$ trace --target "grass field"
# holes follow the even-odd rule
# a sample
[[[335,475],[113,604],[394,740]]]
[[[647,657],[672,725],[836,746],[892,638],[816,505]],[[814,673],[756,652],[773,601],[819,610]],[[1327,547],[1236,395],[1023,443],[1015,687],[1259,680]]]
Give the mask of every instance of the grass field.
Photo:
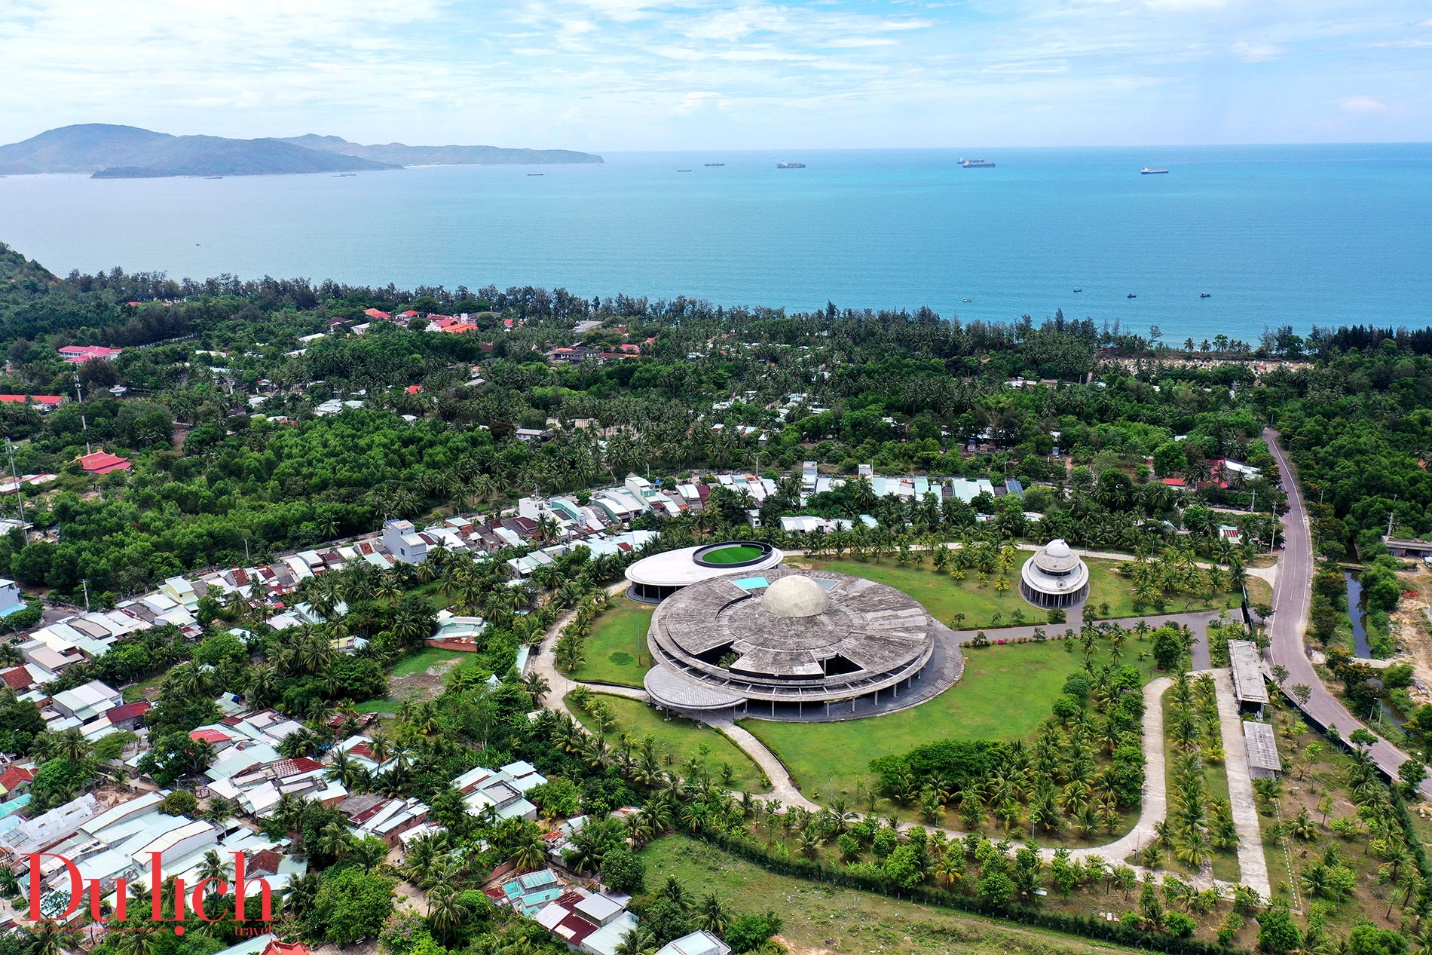
[[[784,922],[780,937],[796,955],[823,953],[957,953],[964,955],[1089,955],[1132,951],[1120,947],[890,899],[877,894],[830,887],[776,874],[698,841],[678,835],[657,840],[642,851],[648,889],[659,888],[668,875],[677,877],[690,897],[697,898],[714,891],[733,913],[745,914],[774,909]]]
[[[796,564],[865,578],[894,587],[918,600],[934,617],[956,629],[968,630],[1023,625],[1047,625],[1046,612],[1027,603],[1018,592],[1017,575],[1029,553],[1021,550],[1018,562],[1010,576],[1011,586],[1001,594],[990,580],[980,584],[972,575],[958,582],[928,566],[901,565],[889,558],[882,562],[849,559],[829,560],[814,559]],[[1151,607],[1135,613],[1131,581],[1118,575],[1119,561],[1085,559],[1090,572],[1090,595],[1084,606],[1085,619],[1116,619],[1155,613]],[[1226,608],[1237,605],[1237,596],[1220,592],[1206,602],[1195,596],[1175,596],[1166,601],[1165,612],[1172,613]],[[957,623],[955,614],[965,615]]]
[[[654,606],[633,601],[625,597],[615,597],[610,608],[597,619],[583,647],[585,664],[569,676],[576,680],[586,682],[597,681],[639,687],[649,666],[646,650],[646,637]]]
[[[959,683],[934,700],[892,715],[838,723],[794,723],[746,719],[740,724],[759,738],[785,762],[803,793],[817,803],[843,794],[853,801],[858,781],[874,782],[868,763],[879,756],[903,753],[921,744],[944,739],[1019,739],[1029,737],[1047,717],[1068,676],[1077,670],[1083,655],[1072,641],[1054,641],[965,649],[966,670]],[[1137,665],[1138,642],[1128,642],[1121,662]]]
[[[459,662],[464,658],[472,659],[475,655],[429,647],[425,647],[419,651],[400,658],[388,672],[389,678],[399,678],[426,672],[430,668],[450,661]]]
[[[613,744],[625,732],[635,742],[651,735],[668,754],[672,765],[678,765],[693,756],[701,756],[716,779],[723,764],[729,764],[734,773],[730,788],[740,791],[763,792],[767,787],[761,784],[761,774],[758,767],[729,739],[714,729],[680,718],[666,720],[654,709],[640,701],[606,694],[594,693],[593,698],[607,702],[616,717],[617,728],[607,736]],[[569,698],[568,707],[588,729],[595,730],[597,723],[591,716],[572,706]]]
[[[806,566],[872,580],[895,588],[916,599],[938,620],[957,629],[974,629],[1016,625],[1015,612],[1023,614],[1023,624],[1046,624],[1046,614],[1019,596],[1017,585],[1018,564],[1011,575],[1009,588],[1002,593],[995,588],[992,580],[981,584],[972,575],[958,582],[927,567],[901,566],[891,557],[882,562],[847,559],[804,559],[788,562],[795,566]],[[964,618],[956,624],[955,614],[964,614]],[[1021,562],[1027,555],[1021,553]]]
[[[701,560],[713,564],[731,564],[754,560],[760,557],[763,552],[761,548],[752,546],[736,546],[723,548],[701,555]]]

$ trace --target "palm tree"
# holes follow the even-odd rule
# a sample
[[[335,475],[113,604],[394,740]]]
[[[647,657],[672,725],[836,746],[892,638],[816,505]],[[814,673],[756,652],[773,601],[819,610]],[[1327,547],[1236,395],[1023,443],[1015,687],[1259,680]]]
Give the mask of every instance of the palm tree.
[[[542,674],[534,671],[525,676],[522,681],[523,688],[533,699],[535,705],[542,706],[546,695],[551,689],[550,684]]]
[[[199,880],[212,880],[216,882],[227,882],[232,874],[232,866],[222,860],[217,851],[208,849],[204,854],[202,863],[198,870]]]
[[[520,873],[534,870],[544,865],[545,855],[545,844],[535,830],[530,830],[522,841],[517,844],[509,859]]]
[[[450,882],[444,882],[435,886],[428,895],[428,910],[427,923],[436,933],[440,939],[451,940],[464,921],[466,911],[460,903],[458,887]]]
[[[615,951],[615,955],[649,955],[656,950],[656,937],[647,929],[639,925],[627,931]]]
[[[729,917],[720,899],[715,892],[710,892],[701,899],[698,905],[694,923],[699,928],[719,936],[724,935],[728,927]]]

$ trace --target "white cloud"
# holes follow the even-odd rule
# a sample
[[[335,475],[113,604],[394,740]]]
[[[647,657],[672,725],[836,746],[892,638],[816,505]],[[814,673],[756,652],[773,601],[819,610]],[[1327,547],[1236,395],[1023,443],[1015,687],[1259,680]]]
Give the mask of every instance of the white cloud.
[[[1266,62],[1278,59],[1286,53],[1286,49],[1278,44],[1265,42],[1252,42],[1240,41],[1233,44],[1233,52],[1240,59],[1248,63]]]
[[[1384,113],[1388,111],[1388,106],[1378,99],[1368,96],[1354,96],[1343,98],[1339,104],[1345,112],[1360,114],[1369,114]]]
[[[0,143],[70,122],[127,122],[173,132],[253,136],[318,131],[366,141],[459,142],[625,149],[720,145],[934,145],[972,142],[1225,141],[1320,137],[1331,102],[1342,114],[1385,113],[1386,134],[1421,139],[1432,122],[1432,101],[1403,96],[1393,111],[1371,97],[1344,97],[1371,75],[1388,78],[1388,89],[1432,89],[1432,65],[1412,24],[1428,27],[1426,0],[823,0],[96,0],[6,0],[0,23],[0,57],[25,84],[0,110]]]

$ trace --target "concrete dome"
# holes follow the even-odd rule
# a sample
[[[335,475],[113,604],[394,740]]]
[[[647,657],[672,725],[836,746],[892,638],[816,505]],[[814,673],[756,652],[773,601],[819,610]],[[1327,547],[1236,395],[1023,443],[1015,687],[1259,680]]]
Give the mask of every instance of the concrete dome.
[[[798,575],[781,577],[768,587],[761,599],[761,609],[771,615],[790,618],[813,616],[824,612],[829,608],[830,602],[827,592],[811,578]]]
[[[1032,558],[1035,565],[1046,574],[1057,575],[1069,574],[1082,564],[1078,558],[1067,543],[1061,539],[1053,539]]]

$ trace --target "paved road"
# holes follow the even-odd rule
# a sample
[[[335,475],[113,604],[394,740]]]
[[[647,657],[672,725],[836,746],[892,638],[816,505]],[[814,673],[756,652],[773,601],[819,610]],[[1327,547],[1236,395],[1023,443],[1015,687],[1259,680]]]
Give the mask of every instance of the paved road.
[[[1306,685],[1312,690],[1308,703],[1300,707],[1310,720],[1323,727],[1335,726],[1344,740],[1356,729],[1367,729],[1323,684],[1307,654],[1304,640],[1309,620],[1313,566],[1310,524],[1301,490],[1293,466],[1278,442],[1279,433],[1272,429],[1265,429],[1263,437],[1278,463],[1289,507],[1283,519],[1285,542],[1273,590],[1274,615],[1270,624],[1270,646],[1267,653],[1267,663],[1284,666],[1289,674],[1285,686]],[[1369,754],[1381,771],[1395,780],[1398,768],[1410,757],[1380,737]],[[1432,797],[1432,780],[1427,780],[1420,787],[1424,796]]]

